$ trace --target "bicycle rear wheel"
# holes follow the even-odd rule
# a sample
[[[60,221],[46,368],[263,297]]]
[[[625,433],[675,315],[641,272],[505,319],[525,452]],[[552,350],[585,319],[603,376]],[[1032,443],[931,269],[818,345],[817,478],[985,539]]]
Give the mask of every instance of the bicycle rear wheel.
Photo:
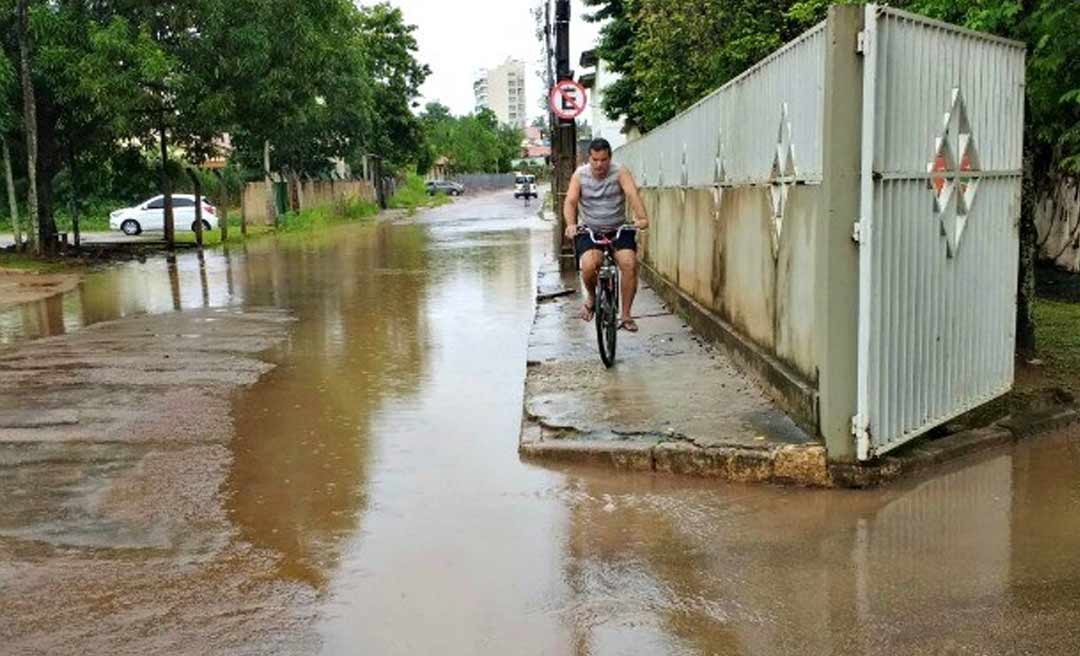
[[[601,359],[606,368],[610,368],[614,365],[616,349],[618,326],[618,302],[617,279],[600,279],[596,302],[595,317],[598,345]]]

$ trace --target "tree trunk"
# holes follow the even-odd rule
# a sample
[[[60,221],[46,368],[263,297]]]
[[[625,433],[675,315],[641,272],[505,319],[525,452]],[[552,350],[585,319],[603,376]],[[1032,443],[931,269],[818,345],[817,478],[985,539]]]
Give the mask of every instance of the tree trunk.
[[[54,207],[53,182],[56,176],[66,164],[66,158],[57,139],[58,109],[48,95],[37,95],[35,101],[36,122],[37,171],[36,169],[39,234],[44,248],[51,251],[57,243],[58,230],[56,225]]]
[[[2,150],[4,163],[6,184],[10,214],[12,222],[15,245],[17,251],[22,251],[22,232],[19,218],[17,197],[14,184],[14,180],[9,147],[7,137],[3,135],[0,139],[2,146]]]
[[[228,207],[229,197],[227,184],[220,170],[216,169],[212,172],[218,181],[218,192],[215,199],[218,205],[218,211],[219,225],[221,233],[221,240],[222,244],[226,244],[228,240]]]
[[[73,239],[75,248],[79,249],[81,245],[80,214],[80,204],[78,190],[78,182],[77,167],[74,154],[74,150],[69,144],[68,153],[68,163],[71,186],[71,197],[70,201],[72,221]]]
[[[28,201],[31,241],[35,254],[40,255],[43,249],[39,225],[37,190],[37,132],[36,105],[30,61],[31,46],[29,33],[28,0],[18,0],[18,39],[20,54],[20,69],[24,108],[24,120],[27,148]]]
[[[168,170],[167,133],[165,123],[164,114],[162,112],[159,125],[161,154],[161,168],[160,185],[164,203],[164,229],[165,237],[169,250],[173,250],[175,246],[175,229],[171,187]]]
[[[1037,231],[1035,225],[1035,213],[1039,187],[1037,183],[1034,163],[1035,155],[1027,151],[1024,156],[1024,175],[1022,185],[1020,226],[1019,227],[1019,268],[1017,292],[1016,337],[1016,352],[1019,357],[1026,358],[1034,356],[1036,349],[1035,323],[1033,313],[1033,306],[1035,298],[1035,274]]]
[[[187,172],[193,184],[195,195],[195,228],[196,242],[199,249],[203,248],[203,227],[202,204],[202,193],[201,180],[194,169],[189,168]]]

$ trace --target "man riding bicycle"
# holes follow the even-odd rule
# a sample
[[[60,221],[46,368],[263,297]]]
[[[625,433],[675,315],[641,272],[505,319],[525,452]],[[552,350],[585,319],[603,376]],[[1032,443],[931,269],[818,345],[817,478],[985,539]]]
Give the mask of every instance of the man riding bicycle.
[[[597,278],[603,257],[602,245],[597,243],[588,233],[580,234],[577,223],[579,204],[583,215],[582,223],[598,237],[604,235],[613,238],[619,227],[626,223],[626,200],[637,218],[633,225],[638,229],[645,229],[650,223],[631,171],[611,162],[612,146],[604,139],[594,139],[589,146],[589,161],[572,175],[564,206],[567,239],[575,240],[575,249],[580,257],[580,267],[588,298],[581,311],[581,318],[586,321],[592,321],[596,301],[595,294]],[[634,232],[624,231],[614,241],[617,262],[620,270],[622,307],[620,327],[630,332],[636,332],[638,327],[632,317],[631,311],[637,288],[637,249]]]

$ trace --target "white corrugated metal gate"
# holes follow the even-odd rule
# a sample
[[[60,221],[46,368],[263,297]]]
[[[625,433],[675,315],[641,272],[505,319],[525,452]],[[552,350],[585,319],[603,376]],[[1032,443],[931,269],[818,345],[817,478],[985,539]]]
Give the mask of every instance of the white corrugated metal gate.
[[[957,28],[900,11],[869,5],[861,41],[864,63],[861,205],[856,237],[859,243],[858,413],[853,422],[859,458],[864,460],[888,451],[946,421],[1006,392],[1012,385],[1021,179],[1025,50],[1023,44]]]
[[[774,172],[778,145],[786,139],[792,153],[790,168],[798,168],[792,176],[805,183],[820,182],[822,175],[821,115],[823,102],[825,26],[823,22],[771,54],[756,65],[641,139],[629,142],[617,150],[616,158],[633,171],[640,185],[647,188],[733,186],[770,183],[781,174]]]

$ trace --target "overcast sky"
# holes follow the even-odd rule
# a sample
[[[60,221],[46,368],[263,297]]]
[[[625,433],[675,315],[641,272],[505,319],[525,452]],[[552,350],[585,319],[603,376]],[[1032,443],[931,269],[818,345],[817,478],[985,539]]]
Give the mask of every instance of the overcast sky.
[[[473,81],[475,73],[482,68],[493,68],[511,57],[523,60],[526,65],[529,116],[540,116],[539,100],[544,93],[543,86],[535,74],[540,63],[541,49],[534,35],[535,26],[529,9],[542,0],[390,0],[391,4],[402,9],[407,22],[417,26],[416,36],[419,43],[419,59],[430,66],[432,73],[423,87],[421,104],[436,100],[448,106],[454,114],[468,113],[474,109]],[[585,10],[580,0],[572,0],[571,67],[576,71],[580,68],[578,61],[581,51],[594,47],[599,26],[583,21]]]

